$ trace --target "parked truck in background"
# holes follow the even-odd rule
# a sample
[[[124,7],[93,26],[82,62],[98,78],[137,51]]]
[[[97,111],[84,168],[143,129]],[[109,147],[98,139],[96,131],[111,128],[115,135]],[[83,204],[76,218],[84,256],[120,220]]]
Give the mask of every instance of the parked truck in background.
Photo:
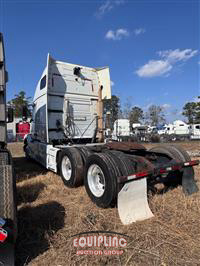
[[[16,207],[16,185],[13,171],[12,158],[10,153],[7,147],[7,139],[6,126],[7,122],[12,122],[13,118],[13,110],[9,108],[8,110],[6,107],[6,83],[8,79],[8,75],[5,69],[5,56],[4,49],[3,36],[0,32],[0,265],[7,265],[11,266],[14,265],[14,245],[17,233]]]
[[[48,169],[58,173],[67,187],[75,187],[84,183],[86,191],[91,199],[97,206],[105,208],[117,204],[119,213],[122,223],[126,224],[151,217],[152,215],[147,203],[146,181],[159,182],[166,184],[177,182],[182,183],[184,192],[189,195],[198,190],[197,186],[194,180],[194,173],[193,166],[198,164],[198,161],[192,161],[186,151],[177,146],[167,145],[160,145],[149,150],[137,143],[129,142],[112,142],[104,143],[103,138],[103,106],[102,99],[111,97],[109,68],[92,68],[55,60],[48,54],[46,66],[36,88],[33,103],[33,114],[31,126],[31,133],[27,135],[24,141],[24,150],[27,158],[35,160]]]
[[[189,126],[190,136],[190,140],[199,140],[200,138],[200,124],[193,124]]]
[[[130,121],[127,119],[117,119],[114,123],[113,127],[112,138],[114,140],[118,140],[124,137],[129,137],[131,134],[131,132],[130,128],[131,130]]]
[[[189,140],[190,136],[190,130],[189,128],[190,126],[184,122],[180,120],[177,120],[173,122],[174,123],[164,125],[163,127],[158,130],[158,134],[160,135],[161,139],[168,140],[168,141],[183,140]]]

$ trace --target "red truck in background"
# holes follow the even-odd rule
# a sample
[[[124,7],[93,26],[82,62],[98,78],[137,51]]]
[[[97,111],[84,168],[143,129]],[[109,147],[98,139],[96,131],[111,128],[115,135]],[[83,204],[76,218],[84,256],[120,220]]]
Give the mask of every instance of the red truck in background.
[[[30,123],[26,121],[20,121],[22,122],[18,122],[16,125],[16,140],[19,141],[23,141],[25,136],[26,135],[30,133]]]

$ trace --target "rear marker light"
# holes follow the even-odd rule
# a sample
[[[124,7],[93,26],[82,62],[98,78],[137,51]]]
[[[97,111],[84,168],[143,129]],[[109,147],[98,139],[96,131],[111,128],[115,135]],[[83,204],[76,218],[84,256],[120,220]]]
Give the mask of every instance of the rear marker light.
[[[146,171],[144,172],[140,172],[136,174],[136,177],[141,177],[148,176],[150,174]]]
[[[192,161],[184,163],[184,166],[192,166],[200,164],[199,163],[199,161],[197,160],[193,160],[195,161]]]

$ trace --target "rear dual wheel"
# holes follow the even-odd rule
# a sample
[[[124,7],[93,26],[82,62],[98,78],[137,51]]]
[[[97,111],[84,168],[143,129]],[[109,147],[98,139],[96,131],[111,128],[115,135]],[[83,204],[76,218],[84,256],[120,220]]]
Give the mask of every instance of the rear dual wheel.
[[[75,187],[81,184],[83,179],[84,171],[84,165],[86,162],[86,173],[85,184],[86,190],[91,199],[99,206],[104,207],[110,206],[115,199],[117,194],[117,182],[116,177],[121,174],[118,169],[119,168],[115,168],[115,163],[113,159],[109,155],[100,153],[98,154],[95,153],[89,156],[89,158],[85,161],[81,155],[80,151],[76,148],[71,147],[63,150],[59,155],[59,168],[61,177],[65,185],[69,187]]]
[[[123,187],[118,185],[117,178],[120,176],[125,176],[134,173],[134,168],[128,157],[124,156],[126,155],[121,152],[115,151],[106,151],[102,153],[95,153],[90,156],[89,157],[86,164],[86,168],[85,172],[84,183],[86,190],[88,194],[91,199],[97,206],[105,208],[110,206],[114,206],[116,203],[117,197],[119,190]]]
[[[93,153],[88,159],[86,165],[85,175],[84,179],[84,183],[86,191],[91,199],[97,206],[105,208],[114,205],[116,201],[117,193],[117,178],[120,174],[118,167],[116,167],[115,162],[111,156],[107,154],[103,153]]]

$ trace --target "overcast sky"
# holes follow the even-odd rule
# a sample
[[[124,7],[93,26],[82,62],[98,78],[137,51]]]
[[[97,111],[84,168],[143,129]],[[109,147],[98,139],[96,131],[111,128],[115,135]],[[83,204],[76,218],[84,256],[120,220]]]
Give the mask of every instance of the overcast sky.
[[[8,93],[9,100],[22,89],[26,91],[28,96],[33,96],[36,84],[41,75],[46,63],[46,57],[49,52],[54,59],[94,67],[109,66],[112,83],[112,93],[119,96],[123,105],[127,97],[131,98],[132,105],[136,105],[145,109],[152,104],[162,105],[166,110],[168,121],[177,118],[181,118],[180,113],[184,104],[188,101],[195,100],[200,93],[199,76],[200,59],[199,54],[199,27],[200,23],[199,10],[199,1],[189,0],[180,0],[134,1],[118,0],[108,1],[76,1],[48,0],[22,1],[0,0],[0,29],[4,34],[7,64],[9,74]]]

